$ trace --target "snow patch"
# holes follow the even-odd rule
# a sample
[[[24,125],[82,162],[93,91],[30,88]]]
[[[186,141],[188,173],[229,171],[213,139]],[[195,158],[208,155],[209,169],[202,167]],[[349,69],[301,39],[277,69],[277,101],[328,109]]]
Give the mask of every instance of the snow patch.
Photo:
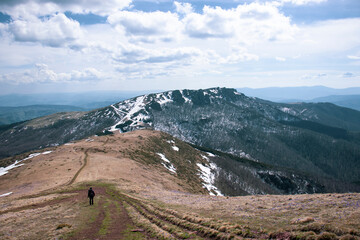
[[[215,94],[218,94],[218,90],[216,89],[210,89],[209,91]]]
[[[306,111],[308,110],[306,108],[304,109],[299,113],[302,114]]]
[[[216,186],[213,185],[215,180],[215,175],[214,173],[217,168],[216,164],[214,163],[209,163],[209,166],[199,163],[197,163],[198,168],[199,166],[200,172],[200,177],[203,181],[203,187],[207,189],[210,195],[214,195],[223,196],[223,194],[218,190]]]
[[[146,95],[142,96],[138,97],[137,96],[136,101],[129,112],[125,118],[129,118],[134,114],[138,112],[144,108],[144,101],[143,101]]]
[[[215,157],[217,156],[209,152],[206,152],[207,155],[211,157]]]
[[[185,97],[182,90],[180,91],[182,95],[182,96],[185,100],[185,103],[191,102],[191,100],[189,98]]]
[[[150,116],[146,115],[141,112],[142,111],[148,114],[148,113],[145,108],[145,104],[144,102],[148,95],[143,95],[145,96],[139,96],[139,97],[124,101],[117,107],[114,106],[116,105],[111,105],[111,106],[114,110],[118,116],[120,120],[117,123],[110,127],[109,131],[113,131],[111,132],[118,131],[122,132],[122,130],[115,127],[119,125],[123,124],[130,120],[131,122],[130,126],[132,127],[136,127],[141,126],[142,123],[146,120],[150,119]]]
[[[240,152],[239,155],[241,158],[245,158],[249,160],[256,161],[254,162],[258,162],[260,161],[252,157],[251,156],[251,155],[244,152]]]
[[[162,105],[169,102],[173,102],[174,101],[170,98],[169,98],[163,94],[157,94],[156,97],[158,101],[159,104]]]
[[[2,176],[8,173],[9,171],[10,170],[21,166],[25,164],[22,163],[24,161],[40,155],[42,154],[45,155],[50,153],[53,151],[44,151],[46,152],[39,153],[35,153],[31,154],[27,157],[21,160],[17,160],[12,164],[6,167],[0,167],[0,176]]]
[[[176,174],[176,169],[170,161],[170,160],[167,159],[164,154],[160,153],[157,153],[157,155],[159,155],[163,161],[161,164],[167,169],[171,172],[175,174]]]
[[[296,113],[293,109],[285,107],[279,109],[281,110],[281,111],[285,113],[291,114],[292,115],[296,115]]]
[[[0,197],[3,197],[11,195],[13,192],[7,192],[9,193],[1,194]]]
[[[170,144],[172,144],[172,149],[175,151],[179,151],[179,148],[175,145],[175,141],[171,140],[166,141]]]
[[[4,168],[5,167],[1,167],[0,170],[0,176],[2,176],[8,173],[9,171],[10,170],[14,168],[19,167],[25,164],[18,164],[23,160],[19,161],[16,160],[15,163],[12,164]]]

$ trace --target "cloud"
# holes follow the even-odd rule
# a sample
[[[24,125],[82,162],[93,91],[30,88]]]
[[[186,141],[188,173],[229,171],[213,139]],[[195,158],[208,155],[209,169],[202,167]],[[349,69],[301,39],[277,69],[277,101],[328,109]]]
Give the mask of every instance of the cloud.
[[[275,57],[276,60],[281,62],[285,62],[286,60],[286,58],[282,57]]]
[[[58,13],[47,18],[42,19],[35,18],[29,21],[19,20],[15,20],[9,24],[9,31],[13,36],[16,41],[23,42],[40,42],[42,45],[54,47],[60,47],[66,45],[67,42],[73,41],[77,39],[82,36],[82,31],[78,22],[68,18],[62,13]]]
[[[310,80],[315,80],[325,78],[329,75],[325,73],[320,73],[318,74],[306,74],[301,77],[301,79]]]
[[[126,64],[143,63],[153,63],[182,62],[191,62],[193,59],[202,55],[201,51],[195,48],[173,48],[149,49],[140,47],[133,45],[121,45],[119,49],[112,55],[113,61]]]
[[[218,62],[222,64],[232,64],[240,62],[249,61],[258,61],[259,59],[259,57],[257,55],[249,53],[247,51],[245,48],[233,46],[231,52],[231,54],[225,57],[219,57],[219,59],[218,61],[216,57],[214,62]]]
[[[311,25],[303,26],[300,31],[302,33],[298,37],[298,43],[301,43],[306,51],[321,52],[326,53],[330,51],[335,52],[340,52],[354,48],[359,47],[360,27],[360,18],[350,18],[344,19],[322,21]]]
[[[17,82],[43,82],[50,83],[97,80],[105,78],[115,83],[129,79],[149,79],[156,78],[158,85],[172,88],[175,84],[168,80],[178,81],[178,87],[185,81],[189,82],[189,87],[194,86],[192,82],[201,82],[205,85],[211,81],[215,85],[225,78],[235,86],[240,86],[246,80],[256,76],[262,79],[261,72],[270,71],[276,61],[280,61],[283,68],[278,72],[286,72],[279,81],[276,77],[266,78],[274,80],[273,84],[290,84],[289,79],[299,79],[301,75],[311,74],[303,77],[309,81],[299,81],[307,84],[332,82],[350,75],[345,73],[351,70],[346,64],[353,65],[359,61],[344,61],[344,56],[352,60],[359,60],[360,18],[352,18],[312,22],[296,25],[286,13],[287,9],[281,4],[294,4],[290,8],[302,5],[305,9],[307,4],[321,4],[322,0],[283,0],[235,1],[240,4],[232,8],[204,6],[199,10],[199,3],[195,1],[184,2],[179,0],[172,5],[166,4],[161,6],[172,7],[173,12],[156,11],[146,12],[136,9],[139,4],[132,5],[130,0],[121,1],[79,0],[11,0],[2,0],[0,4],[0,12],[11,14],[11,20],[7,23],[0,23],[0,48],[4,52],[0,58],[1,65],[0,81]],[[107,17],[107,21],[97,24],[82,24],[70,18],[66,11],[81,14],[91,13]],[[333,74],[329,69],[339,62],[339,71]],[[359,75],[344,82],[349,85],[351,81],[355,82]],[[153,81],[144,81],[138,83],[152,85]],[[223,77],[218,76],[217,72],[223,72]],[[258,80],[259,86],[266,81]],[[324,72],[328,75],[317,74]],[[135,84],[130,88],[136,88]]]
[[[297,28],[290,23],[290,18],[284,16],[274,4],[268,3],[255,3],[239,5],[237,8],[227,9],[223,9],[220,7],[214,7],[205,6],[203,9],[203,13],[197,13],[191,12],[186,14],[182,20],[187,35],[193,38],[221,38],[236,39],[237,41],[249,44],[260,41],[274,41],[278,40],[291,39],[293,34]]]
[[[345,56],[350,57],[345,54],[347,53],[351,53],[359,48],[360,30],[360,18],[347,18],[349,19],[344,19],[320,21],[315,23],[296,26],[296,31],[293,32],[292,37],[287,40],[279,41],[259,41],[255,44],[247,46],[249,52],[252,52],[256,54],[261,58],[271,58],[273,59],[278,56],[288,59],[293,59],[299,62],[303,61],[307,61],[306,65],[320,61],[325,61],[329,60],[329,53],[337,57],[339,61],[343,61]],[[351,54],[350,59],[356,60],[357,54],[352,54]],[[300,55],[302,57],[295,58]],[[351,57],[355,55],[355,59]]]
[[[343,74],[343,78],[350,78],[355,77],[355,74],[354,74],[350,72],[347,72]]]
[[[223,9],[219,7],[213,8],[205,6],[203,10],[203,14],[193,13],[192,12],[186,15],[183,20],[185,27],[185,31],[188,36],[195,38],[226,38],[234,36],[234,28],[232,16],[228,15],[228,11]]]
[[[290,3],[296,5],[301,5],[314,4],[318,4],[328,1],[326,0],[281,0],[280,3]]]
[[[55,13],[61,12],[63,13],[67,11],[74,13],[82,14],[86,14],[91,13],[102,16],[107,16],[115,12],[130,6],[132,0],[108,0],[104,1],[100,0],[32,0],[28,1],[22,0],[2,0],[0,3],[0,11],[9,15],[14,19],[27,18],[34,16],[42,16],[51,15]]]
[[[352,60],[360,60],[360,56],[350,55],[349,55],[346,57]]]
[[[179,35],[182,29],[182,23],[178,20],[178,15],[173,13],[156,11],[157,12],[140,12],[120,11],[113,14],[108,17],[108,21],[112,26],[121,31],[135,40],[146,42],[167,41],[171,41],[179,37]]]
[[[53,70],[48,67],[48,65],[42,63],[40,64],[35,64],[35,67],[31,69],[27,69],[21,72],[4,74],[0,75],[0,82],[8,83],[12,84],[29,83],[50,83],[71,82],[82,82],[95,81],[101,79],[103,74],[99,71],[93,68],[87,68],[81,71],[76,70],[66,73],[57,73]]]
[[[176,2],[175,0],[174,4],[176,8],[176,12],[177,12],[181,14],[186,14],[184,15],[192,13],[193,11],[192,5],[190,3],[186,3]]]

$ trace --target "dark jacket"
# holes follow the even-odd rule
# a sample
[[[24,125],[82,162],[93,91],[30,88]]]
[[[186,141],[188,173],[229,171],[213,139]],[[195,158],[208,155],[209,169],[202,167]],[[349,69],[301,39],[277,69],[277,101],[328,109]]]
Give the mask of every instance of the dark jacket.
[[[88,196],[89,198],[93,198],[95,196],[95,192],[91,189],[89,189],[88,192]]]

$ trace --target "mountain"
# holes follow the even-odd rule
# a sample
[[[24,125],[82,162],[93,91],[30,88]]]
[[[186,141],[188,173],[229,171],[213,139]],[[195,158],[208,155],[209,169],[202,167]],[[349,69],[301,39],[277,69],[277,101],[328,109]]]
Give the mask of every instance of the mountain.
[[[29,105],[31,106],[11,107],[0,107],[0,125],[4,125],[27,120],[60,112],[86,111],[84,109],[79,107],[63,105]]]
[[[310,101],[315,98],[326,97],[332,95],[360,95],[360,88],[356,87],[352,88],[338,89],[330,88],[322,86],[312,86],[310,87],[275,87],[252,89],[254,88],[238,88],[237,90],[249,96],[255,97],[272,101],[281,102],[297,102]]]
[[[144,94],[149,93],[149,91],[92,91],[94,92],[52,93],[22,94],[14,94],[0,95],[0,106],[7,107],[14,107],[34,105],[44,105],[44,103],[47,105],[66,105],[79,107],[84,108],[87,110],[92,110],[98,108],[105,107],[117,102],[123,100],[136,96]]]
[[[69,240],[84,239],[223,239],[358,239],[360,235],[359,211],[360,193],[279,195],[279,193],[290,192],[298,193],[323,191],[317,182],[299,174],[273,167],[244,158],[205,149],[184,142],[166,133],[150,130],[138,130],[125,133],[116,132],[105,136],[94,136],[55,147],[40,150],[14,157],[19,160],[5,169],[0,168],[0,212],[1,218],[0,239],[65,239]],[[86,195],[90,186],[95,192],[94,204],[90,206]],[[248,196],[238,195],[257,194]]]
[[[285,169],[249,160],[246,156],[240,157],[188,144],[166,133],[150,130],[137,130],[128,133],[94,137],[64,145],[44,150],[45,154],[52,153],[52,158],[59,159],[70,157],[77,158],[80,154],[75,152],[86,152],[89,158],[95,158],[109,159],[108,162],[99,162],[98,167],[112,162],[111,158],[128,158],[150,168],[158,169],[176,177],[178,182],[184,191],[195,193],[205,193],[213,195],[221,195],[234,196],[254,194],[277,194],[320,193],[329,189],[316,179],[306,175]],[[22,157],[15,157],[26,159],[30,156],[34,157],[40,155],[27,153]],[[34,177],[28,181],[47,181],[46,177],[41,180]],[[108,170],[108,177],[112,175],[111,170]],[[73,174],[71,170],[65,174]],[[74,169],[73,165],[66,168]],[[85,179],[91,182],[95,179]],[[14,166],[22,164],[18,162]],[[159,170],[154,171],[154,175]],[[77,164],[69,162],[69,164]]]
[[[316,86],[312,87],[283,87],[261,88],[257,89],[247,88],[238,88],[237,90],[247,95],[248,96],[255,97],[272,101],[284,103],[294,103],[298,102],[317,103],[324,102],[332,103],[339,106],[350,108],[356,110],[360,111],[360,88],[355,88],[337,89],[329,88],[321,86]]]
[[[80,139],[96,134],[100,135],[105,134],[118,130],[125,132],[147,128],[163,131],[184,141],[203,147],[245,158],[251,161],[289,170],[302,175],[310,175],[314,179],[334,179],[320,182],[332,182],[335,189],[346,185],[340,183],[360,182],[360,137],[358,132],[360,128],[360,112],[336,106],[332,104],[287,104],[275,103],[245,96],[234,89],[217,88],[202,90],[177,90],[154,94],[148,94],[123,101],[104,108],[88,112],[76,113],[56,114],[13,125],[3,126],[0,131],[0,157],[7,157],[30,150],[59,145],[73,140]],[[222,177],[232,179],[231,174],[227,173]],[[241,169],[234,175],[241,176]],[[327,186],[327,191],[332,187]],[[219,165],[224,162],[220,160]],[[282,178],[272,176],[277,179]]]
[[[339,106],[350,108],[360,111],[360,95],[332,95],[330,96],[329,96],[317,98],[310,100],[312,102],[327,102],[335,104]]]

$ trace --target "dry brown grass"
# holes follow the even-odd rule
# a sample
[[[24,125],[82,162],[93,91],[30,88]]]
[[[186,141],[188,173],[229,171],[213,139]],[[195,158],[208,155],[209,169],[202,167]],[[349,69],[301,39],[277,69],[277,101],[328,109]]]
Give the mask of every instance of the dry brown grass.
[[[39,208],[34,208],[30,207],[18,212],[10,212],[0,215],[0,239],[8,240],[27,239],[31,240],[44,239],[44,235],[48,239],[55,239],[60,237],[67,233],[71,232],[73,228],[77,228],[80,222],[77,215],[80,210],[80,205],[71,203],[60,204],[52,205]]]
[[[265,195],[238,197],[224,197],[190,193],[199,188],[198,184],[193,185],[186,180],[170,173],[160,165],[144,163],[145,150],[151,146],[149,139],[160,139],[156,146],[162,146],[161,133],[147,130],[111,136],[94,137],[92,141],[79,141],[73,144],[55,148],[53,153],[36,157],[27,162],[22,166],[13,170],[8,174],[0,178],[0,193],[15,192],[9,196],[0,198],[0,205],[2,211],[45,202],[59,197],[59,193],[53,192],[67,185],[82,166],[83,168],[74,180],[74,184],[90,181],[113,183],[122,193],[122,198],[127,198],[127,210],[135,222],[159,239],[184,238],[194,232],[197,237],[220,239],[253,238],[267,238],[282,239],[286,238],[309,239],[360,239],[360,194],[323,194],[286,196],[272,195]],[[41,234],[54,238],[80,226],[76,215],[82,206],[76,204],[70,205],[64,204],[39,208],[27,208],[20,211],[8,212],[0,216],[0,224],[1,239],[38,239]],[[164,140],[169,156],[181,162],[181,155],[171,149],[170,145]],[[88,151],[88,164],[84,166],[85,151]],[[65,227],[55,230],[60,224],[68,224],[71,228]],[[179,142],[175,144],[182,149],[186,148]],[[30,218],[35,219],[29,224]],[[190,171],[184,167],[184,171]]]

